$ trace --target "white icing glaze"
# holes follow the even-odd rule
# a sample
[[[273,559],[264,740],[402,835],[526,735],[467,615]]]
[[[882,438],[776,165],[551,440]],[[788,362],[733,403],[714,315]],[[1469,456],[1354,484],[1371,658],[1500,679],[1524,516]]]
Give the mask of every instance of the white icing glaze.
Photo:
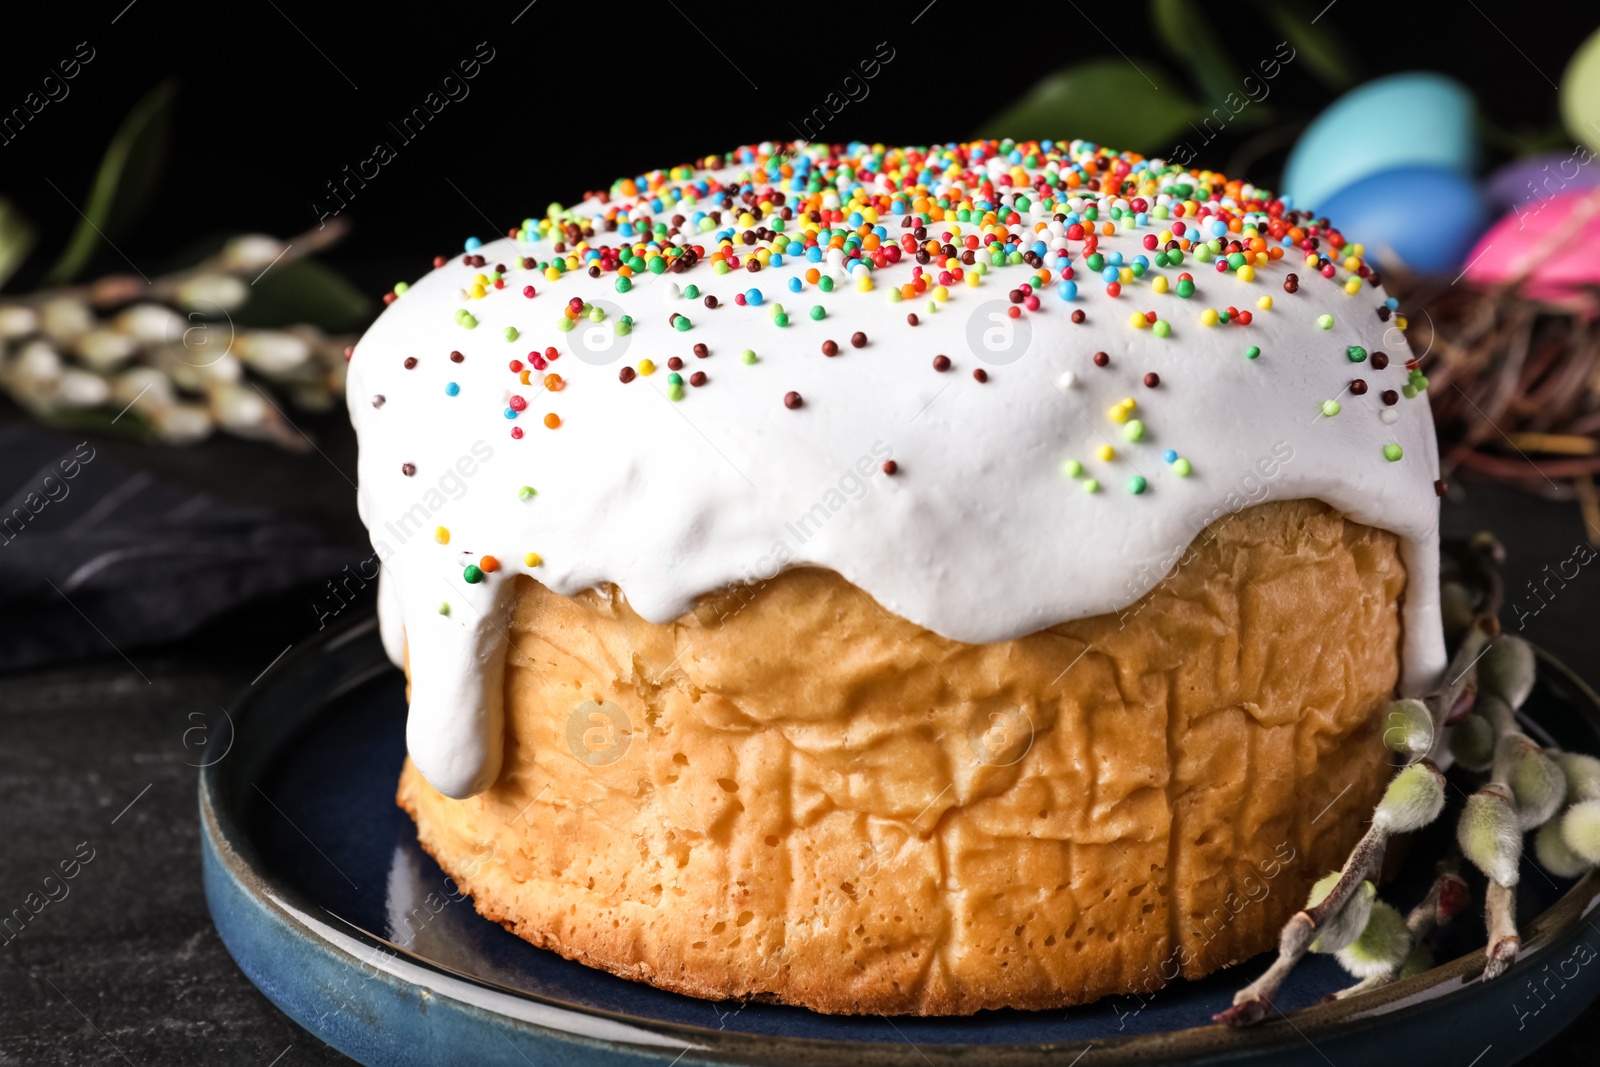
[[[1353,296],[1304,267],[1296,250],[1245,283],[1189,256],[1180,268],[1155,270],[1111,300],[1072,242],[1080,296],[1069,304],[1050,286],[1023,319],[1032,341],[1013,363],[980,362],[972,346],[1031,268],[993,267],[978,289],[958,284],[936,314],[918,300],[890,304],[886,291],[911,279],[911,258],[875,272],[876,289],[863,293],[834,265],[835,292],[788,292],[787,280],[814,265],[792,257],[781,267],[716,275],[705,262],[682,274],[641,275],[628,295],[614,291],[615,274],[574,271],[554,282],[516,265],[523,254],[549,260],[551,243],[498,240],[479,249],[490,265],[507,264],[506,288],[472,300],[462,292],[478,272],[457,256],[410,287],[362,338],[349,367],[349,407],[360,437],[360,509],[385,568],[379,598],[386,649],[399,663],[402,631],[413,681],[407,744],[421,771],[439,791],[458,798],[485,789],[499,773],[505,636],[514,574],[527,573],[562,595],[614,582],[643,617],[659,624],[681,615],[702,594],[802,563],[831,568],[867,591],[886,609],[957,641],[988,642],[1020,636],[1061,621],[1125,608],[1157,583],[1209,521],[1265,499],[1319,498],[1359,521],[1400,534],[1407,571],[1402,690],[1422,693],[1445,665],[1437,595],[1437,446],[1425,397],[1385,408],[1379,394],[1406,384],[1404,338],[1374,313],[1385,294],[1369,286]],[[555,323],[574,296],[635,319],[619,359],[601,366],[579,360],[574,340]],[[507,364],[553,344],[563,355],[523,387]],[[667,399],[667,358],[711,379],[676,402]],[[1148,434],[1130,444],[1107,409],[1131,396]],[[1147,255],[1139,240],[1172,221],[1100,238],[1100,251]],[[1253,311],[1251,326],[1200,326],[1200,311],[1234,305]],[[1193,274],[1193,298],[1152,292],[1151,278]],[[1128,325],[1129,314],[1151,309],[1173,326],[1168,339]],[[463,566],[493,554],[502,568],[477,586],[463,581]],[[1388,370],[1346,359],[1349,345],[1390,353]],[[623,385],[617,371],[648,356],[660,369]],[[1070,458],[1102,485],[1096,494],[1062,472]],[[721,302],[715,311],[676,293],[691,283]],[[1180,478],[1162,456],[1170,448],[1193,464],[1193,474]],[[769,307],[735,306],[734,295],[757,287]],[[774,300],[789,309],[790,326],[779,329],[768,314]],[[513,393],[529,401],[515,421],[503,417]],[[552,394],[537,384],[551,370],[568,384]],[[1035,212],[1014,229],[1029,234],[1051,215]],[[694,323],[686,333],[667,325],[674,310]],[[1290,269],[1303,278],[1297,295],[1281,288]],[[480,323],[468,331],[454,317],[465,306]],[[1149,481],[1139,496],[1125,487],[1135,473]],[[941,352],[955,365],[937,374],[930,363]],[[1327,418],[1320,405],[1336,397],[1343,411]],[[791,389],[805,398],[795,411],[782,402]],[[1109,463],[1094,455],[1104,442],[1118,453]],[[841,346],[835,359],[820,353],[825,338]],[[1348,392],[1356,376],[1371,386],[1364,396]],[[1399,462],[1384,457],[1386,443],[1404,448]],[[541,424],[546,411],[560,414],[559,430]],[[890,455],[900,467],[892,477],[879,469]]]

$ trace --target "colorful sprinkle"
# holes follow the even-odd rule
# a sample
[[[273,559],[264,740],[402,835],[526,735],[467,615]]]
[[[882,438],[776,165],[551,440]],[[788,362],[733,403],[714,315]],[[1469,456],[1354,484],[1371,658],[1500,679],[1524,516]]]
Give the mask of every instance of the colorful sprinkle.
[[[1209,329],[1245,328],[1275,305],[1273,296],[1244,289],[1247,309],[1226,307],[1220,278],[1199,295],[1193,263],[1246,283],[1281,279],[1285,293],[1298,292],[1300,276],[1278,272],[1290,263],[1353,292],[1379,282],[1362,249],[1312,214],[1249,184],[1080,142],[978,142],[909,149],[862,145],[755,146],[619,182],[575,210],[555,205],[541,218],[526,218],[508,234],[514,241],[536,243],[548,261],[523,256],[491,264],[476,239],[434,265],[458,272],[449,284],[463,295],[454,320],[466,330],[480,325],[468,306],[508,288],[532,299],[535,287],[512,284],[518,270],[541,275],[552,285],[577,276],[598,280],[627,301],[643,301],[645,275],[669,274],[663,291],[725,316],[724,304],[764,309],[775,328],[789,328],[792,314],[754,285],[719,299],[679,276],[753,275],[787,266],[772,282],[775,296],[811,291],[814,303],[802,306],[809,321],[848,320],[849,310],[818,303],[823,292],[848,303],[850,291],[884,290],[888,300],[915,307],[907,326],[953,302],[963,317],[962,288],[999,283],[1011,318],[1053,313],[1046,295],[1052,286],[1074,325],[1087,323],[1087,305],[1106,296],[1148,308],[1125,314],[1129,327],[1169,339],[1174,326],[1139,298],[1141,291],[1220,304],[1192,313]],[[512,437],[522,437],[533,388],[556,393],[567,383],[547,367],[560,353],[553,347],[510,366],[522,391],[474,389],[469,399],[510,419]],[[552,296],[551,319],[564,334],[609,320],[606,309],[568,293]],[[678,401],[710,379],[674,355],[665,367],[667,396]],[[1424,395],[1427,377],[1410,367],[1405,381],[1384,392],[1380,418],[1393,420],[1399,399]],[[1149,432],[1129,399],[1106,412],[1128,442],[1145,440]],[[867,346],[866,333],[837,331],[822,349],[829,357]],[[616,369],[620,384],[654,374],[657,364],[648,358]],[[1348,359],[1381,370],[1389,359],[1349,346]],[[1179,478],[1191,473],[1190,461],[1165,448],[1163,462]],[[637,322],[612,310],[614,336],[627,336]],[[1134,374],[1149,389],[1175,387],[1151,370]],[[694,328],[689,316],[672,310],[666,322],[677,333]],[[1375,308],[1381,320],[1401,324],[1396,300]],[[1064,370],[1054,381],[1062,391],[1078,386],[1076,373]],[[937,373],[955,367],[948,356],[928,354]],[[1062,466],[1074,479],[1085,479],[1083,464],[1073,459]],[[1093,450],[1104,463],[1117,459],[1109,443]],[[582,389],[590,371],[577,367],[570,384]],[[1334,315],[1311,316],[1324,331],[1333,329]],[[754,349],[736,349],[745,365],[758,363]],[[1126,481],[1133,494],[1149,489],[1143,477]],[[562,425],[553,411],[541,417],[549,429]],[[991,374],[981,365],[969,371],[977,383]],[[801,408],[800,393],[789,392],[785,407]],[[1108,353],[1095,352],[1096,367],[1111,366]],[[1247,360],[1260,358],[1259,346],[1243,347]],[[1338,414],[1337,400],[1322,404],[1324,415]],[[518,340],[518,327],[502,327],[507,341]],[[1350,393],[1362,396],[1367,384],[1356,378]],[[695,357],[710,358],[707,345],[695,345]],[[1132,239],[1135,255],[1115,236]]]
[[[1401,446],[1396,443],[1386,444],[1383,448],[1383,454],[1388,461],[1393,462],[1400,460],[1404,454]]]

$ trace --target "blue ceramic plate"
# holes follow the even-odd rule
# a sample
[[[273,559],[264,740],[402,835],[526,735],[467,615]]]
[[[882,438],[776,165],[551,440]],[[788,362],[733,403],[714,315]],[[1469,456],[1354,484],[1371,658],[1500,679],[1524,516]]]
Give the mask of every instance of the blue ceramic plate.
[[[1196,982],[1180,982],[1149,995],[1111,997],[1089,1006],[1042,1012],[993,1011],[966,1018],[840,1017],[777,1005],[705,1002],[620,979],[535,948],[481,917],[416,842],[412,825],[392,800],[404,752],[404,679],[384,658],[373,619],[336,629],[284,659],[230,711],[227,729],[212,730],[200,786],[205,888],[216,927],[241,968],[272,1001],[312,1033],[365,1065],[383,1065],[800,1064],[855,1065],[1215,1063],[1349,1064],[1370,1061],[1488,1065],[1513,1063],[1556,1034],[1600,992],[1600,965],[1591,966],[1600,931],[1587,915],[1600,898],[1600,876],[1562,883],[1528,863],[1518,892],[1526,950],[1511,972],[1495,982],[1481,983],[1483,926],[1470,915],[1452,925],[1440,956],[1451,961],[1415,978],[1345,1001],[1320,1005],[1322,996],[1352,982],[1328,957],[1308,957],[1278,998],[1285,1014],[1247,1031],[1232,1031],[1209,1024],[1237,987],[1264,969],[1265,956]],[[1541,656],[1539,685],[1526,708],[1534,724],[1568,749],[1600,749],[1600,700],[1563,666]],[[1419,858],[1384,895],[1404,909],[1425,893],[1432,868]],[[1418,840],[1413,853],[1436,856],[1443,842]],[[1449,813],[1432,832],[1453,833]]]

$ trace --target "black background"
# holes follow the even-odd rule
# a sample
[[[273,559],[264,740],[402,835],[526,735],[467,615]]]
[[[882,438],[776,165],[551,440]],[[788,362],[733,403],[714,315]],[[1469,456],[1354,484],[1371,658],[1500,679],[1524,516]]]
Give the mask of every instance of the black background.
[[[1086,58],[1122,54],[1181,78],[1181,68],[1158,44],[1143,3],[996,5],[946,0],[874,4],[737,4],[682,0],[606,5],[568,0],[443,4],[361,4],[274,0],[205,4],[112,0],[14,9],[0,38],[0,112],[8,112],[83,40],[97,52],[61,102],[48,105],[12,143],[0,145],[0,190],[37,221],[42,243],[20,284],[43,271],[71,230],[103,148],[134,101],[167,75],[181,84],[172,157],[154,209],[117,245],[147,275],[205,235],[249,230],[289,236],[315,224],[324,186],[388,139],[398,154],[349,206],[358,229],[332,257],[337,262],[421,274],[433,253],[455,251],[469,233],[484,236],[614,179],[769,138],[794,138],[791,123],[813,108],[881,41],[896,51],[865,99],[848,105],[826,130],[827,139],[923,143],[966,137],[1046,72]],[[1472,85],[1495,125],[1518,130],[1552,126],[1557,84],[1571,52],[1600,19],[1592,3],[1333,1],[1321,18],[1348,42],[1360,77],[1420,68],[1444,71]],[[496,57],[411,143],[401,143],[388,126],[421,100],[483,41]],[[1209,19],[1242,67],[1271,56],[1279,37],[1246,1],[1206,5]],[[1272,83],[1272,100],[1288,117],[1308,117],[1334,97],[1301,60]],[[1294,133],[1290,129],[1276,152],[1249,145],[1250,178],[1271,185]],[[1226,131],[1195,163],[1226,170],[1252,131]],[[97,268],[125,270],[118,253],[102,247]],[[1328,0],[1304,0],[1300,7],[1314,16]]]
[[[168,76],[180,84],[168,170],[151,210],[85,273],[137,269],[150,275],[181,265],[183,251],[216,234],[259,231],[290,237],[314,225],[324,184],[368,156],[397,120],[485,41],[496,58],[350,204],[354,233],[327,256],[370,294],[426,271],[429,259],[613,179],[763,139],[793,137],[789,123],[819,104],[856,62],[887,41],[897,55],[827,129],[828,139],[924,143],[967,136],[1049,70],[1084,59],[1118,54],[1178,74],[1151,31],[1143,3],[1002,5],[919,0],[896,4],[732,4],[692,0],[606,5],[563,0],[528,2],[360,5],[263,0],[211,5],[118,0],[102,4],[8,5],[0,22],[0,115],[10,111],[85,40],[96,57],[0,154],[0,190],[38,225],[41,246],[10,288],[28,287],[44,273],[74,227],[104,147],[134,102]],[[0,904],[13,905],[72,844],[87,837],[101,851],[65,902],[0,953],[0,1066],[79,1063],[325,1065],[348,1062],[276,1011],[237,969],[215,934],[200,890],[193,770],[182,742],[196,714],[215,714],[281,652],[314,631],[316,589],[243,610],[182,643],[0,677]],[[1493,126],[1525,132],[1552,128],[1559,78],[1571,51],[1600,20],[1595,3],[1304,1],[1351,44],[1361,78],[1420,67],[1448,72],[1473,86]],[[231,437],[188,450],[96,439],[117,460],[194,488],[310,521],[357,552],[363,538],[348,481],[356,445],[342,412],[303,420],[322,451],[297,456]],[[1507,583],[1513,597],[1586,535],[1575,505],[1535,500],[1506,488],[1463,482],[1446,498],[1442,522],[1451,536],[1490,526],[1508,544]],[[1272,85],[1284,121],[1274,148],[1230,129],[1195,162],[1273,182],[1296,128],[1336,95],[1295,62]],[[1584,589],[1558,599],[1525,632],[1595,682],[1593,599]],[[1560,1034],[1536,1019],[1512,1055],[1549,1039],[1535,1063],[1593,1062],[1600,1051],[1600,1005]],[[1209,17],[1242,66],[1272,55],[1279,36],[1256,24],[1253,3],[1208,4]],[[0,421],[21,414],[0,401]]]

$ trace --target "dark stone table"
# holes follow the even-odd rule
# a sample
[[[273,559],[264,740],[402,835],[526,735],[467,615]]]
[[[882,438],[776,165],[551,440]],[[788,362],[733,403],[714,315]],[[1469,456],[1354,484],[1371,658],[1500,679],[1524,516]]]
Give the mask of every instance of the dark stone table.
[[[93,855],[67,889],[0,950],[0,1065],[26,1067],[90,1062],[144,1067],[223,1063],[251,1067],[298,1067],[349,1062],[278,1012],[238,971],[212,928],[200,882],[194,756],[184,734],[253,681],[285,649],[316,630],[316,588],[286,594],[205,628],[197,637],[167,647],[128,650],[127,660],[110,648],[96,661],[0,676],[0,914],[20,904],[63,859]],[[293,456],[229,438],[181,452],[105,441],[104,449],[124,462],[223,497],[258,504],[314,522],[355,548],[363,542],[349,486],[337,470],[354,473],[354,440],[339,413],[309,421],[323,451]],[[1445,509],[1447,534],[1492,528],[1508,546],[1508,599],[1534,606],[1525,584],[1569,557],[1585,537],[1577,509],[1486,484],[1454,488]],[[1557,654],[1592,682],[1600,681],[1594,596],[1600,588],[1600,570],[1586,569],[1524,620],[1524,634]],[[1600,1006],[1591,1006],[1583,1018],[1528,1061],[1543,1065],[1600,1061]],[[1507,609],[1507,626],[1515,631],[1518,617]]]

